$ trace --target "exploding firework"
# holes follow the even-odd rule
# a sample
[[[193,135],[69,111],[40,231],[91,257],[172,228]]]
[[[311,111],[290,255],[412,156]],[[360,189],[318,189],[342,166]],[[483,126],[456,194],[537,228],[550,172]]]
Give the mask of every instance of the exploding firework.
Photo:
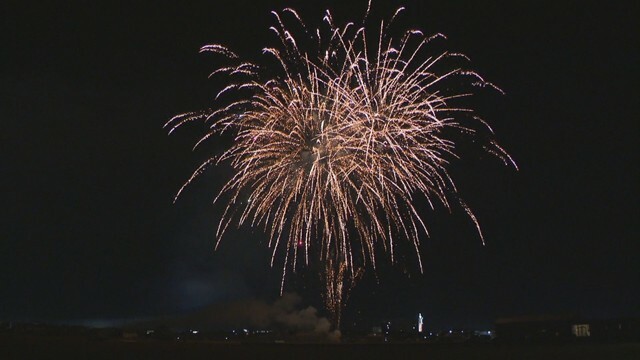
[[[457,158],[454,132],[476,138],[479,131],[492,134],[491,128],[462,102],[475,86],[498,89],[475,72],[464,68],[469,60],[462,54],[446,52],[429,54],[430,43],[445,36],[438,34],[429,37],[416,30],[405,31],[397,40],[389,36],[389,27],[404,8],[399,9],[388,22],[383,21],[371,32],[362,24],[336,25],[329,11],[325,13],[321,27],[312,31],[294,10],[288,8],[275,14],[276,24],[272,29],[279,40],[278,46],[262,50],[273,60],[270,67],[243,61],[232,51],[222,45],[206,45],[200,51],[220,54],[227,64],[214,71],[211,76],[225,76],[230,82],[217,95],[218,106],[211,110],[178,115],[167,123],[169,132],[193,120],[205,119],[211,128],[195,146],[228,130],[236,136],[233,145],[222,154],[209,159],[198,168],[177,194],[210,166],[225,162],[230,163],[236,173],[224,186],[214,201],[224,203],[224,213],[218,226],[216,248],[229,226],[262,227],[269,237],[268,245],[273,249],[271,266],[280,252],[284,256],[281,292],[288,268],[295,270],[299,261],[309,264],[312,260],[326,265],[327,307],[340,307],[346,294],[367,266],[376,267],[376,257],[383,253],[394,263],[397,242],[406,241],[414,248],[420,271],[419,239],[429,234],[416,203],[449,208],[461,206],[475,225],[484,243],[476,217],[458,195],[454,182],[448,172],[449,160]],[[488,140],[484,149],[506,163],[515,165],[507,153],[493,140]],[[285,25],[291,23],[302,35],[298,36]],[[343,288],[346,276],[350,273],[350,284]]]

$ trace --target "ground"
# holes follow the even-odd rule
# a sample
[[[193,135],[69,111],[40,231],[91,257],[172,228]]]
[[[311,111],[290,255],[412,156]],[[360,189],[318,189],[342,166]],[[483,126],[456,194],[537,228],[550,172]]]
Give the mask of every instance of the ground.
[[[597,359],[640,359],[640,343],[616,343],[528,344],[524,345],[506,344],[264,344],[225,344],[202,342],[95,340],[79,338],[31,337],[0,336],[0,358],[8,360],[21,359],[198,359],[333,359],[431,359],[475,359],[500,360],[504,359],[525,360],[548,359],[578,359],[582,360]]]

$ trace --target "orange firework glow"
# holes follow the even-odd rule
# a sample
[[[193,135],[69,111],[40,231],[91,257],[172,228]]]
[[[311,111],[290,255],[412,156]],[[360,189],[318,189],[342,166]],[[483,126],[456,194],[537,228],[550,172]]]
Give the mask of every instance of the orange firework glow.
[[[200,51],[219,54],[227,64],[214,71],[211,76],[225,75],[229,83],[217,95],[218,106],[211,110],[181,114],[171,119],[166,125],[170,132],[191,121],[202,119],[210,123],[210,129],[196,145],[227,130],[235,134],[234,144],[221,155],[208,160],[199,167],[178,193],[209,166],[228,161],[236,173],[223,187],[215,201],[223,202],[225,209],[217,230],[217,245],[230,225],[262,227],[269,237],[269,245],[273,250],[271,266],[279,252],[284,256],[282,285],[288,268],[295,269],[298,261],[336,265],[327,271],[327,286],[334,290],[327,298],[329,302],[340,302],[342,297],[339,284],[348,268],[354,281],[368,265],[375,267],[377,254],[385,254],[394,263],[396,242],[407,241],[414,248],[420,269],[419,238],[429,234],[416,204],[416,199],[423,199],[433,208],[437,203],[448,209],[461,206],[482,235],[475,216],[458,195],[448,171],[449,160],[456,158],[456,144],[449,133],[463,133],[472,137],[481,130],[493,134],[488,125],[462,102],[472,94],[471,89],[485,86],[501,91],[473,71],[463,68],[469,62],[465,55],[447,52],[429,54],[431,42],[445,37],[440,34],[428,36],[417,30],[405,31],[397,40],[388,35],[390,26],[403,9],[399,9],[388,22],[383,21],[370,32],[364,22],[336,26],[329,10],[325,14],[322,27],[314,30],[305,25],[294,10],[288,8],[274,14],[277,23],[270,29],[277,34],[280,45],[262,50],[279,65],[268,68],[240,60],[234,52],[221,45],[206,45]],[[491,138],[484,148],[507,164],[515,165],[511,157]],[[290,22],[303,34],[299,37],[287,29]]]

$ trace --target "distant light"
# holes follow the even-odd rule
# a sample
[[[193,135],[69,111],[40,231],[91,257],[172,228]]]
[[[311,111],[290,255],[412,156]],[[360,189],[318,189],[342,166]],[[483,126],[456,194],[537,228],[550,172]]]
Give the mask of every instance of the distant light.
[[[452,330],[449,330],[449,334],[452,334]]]

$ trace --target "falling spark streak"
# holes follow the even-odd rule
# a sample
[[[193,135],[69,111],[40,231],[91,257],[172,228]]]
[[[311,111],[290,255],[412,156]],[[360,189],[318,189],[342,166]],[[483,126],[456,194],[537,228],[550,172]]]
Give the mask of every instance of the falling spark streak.
[[[396,261],[396,241],[408,241],[415,250],[421,272],[419,248],[420,237],[429,235],[415,198],[424,199],[433,210],[439,204],[451,211],[451,200],[462,208],[475,226],[484,245],[484,239],[478,221],[468,205],[458,197],[456,187],[448,172],[449,161],[458,157],[451,129],[479,139],[477,127],[493,132],[488,124],[459,102],[472,95],[468,88],[458,92],[442,84],[451,79],[466,79],[468,85],[503,90],[484,80],[476,71],[462,69],[458,60],[469,61],[465,54],[445,52],[427,57],[429,43],[445,35],[426,36],[419,30],[407,30],[399,42],[386,33],[404,8],[397,9],[388,23],[381,21],[373,43],[367,41],[366,21],[372,4],[369,0],[362,27],[358,28],[352,23],[336,27],[329,11],[324,12],[323,27],[310,32],[296,11],[287,7],[281,14],[274,11],[276,25],[270,28],[278,37],[281,46],[265,48],[261,51],[276,60],[280,68],[267,70],[273,76],[265,80],[261,66],[239,60],[238,55],[221,45],[205,45],[199,51],[217,53],[235,64],[222,66],[210,74],[226,75],[230,81],[215,97],[224,103],[215,110],[185,113],[174,117],[166,123],[169,133],[191,121],[203,119],[210,123],[210,130],[196,145],[227,130],[235,132],[235,141],[229,149],[201,165],[181,188],[176,197],[211,165],[228,162],[236,173],[223,187],[213,202],[227,201],[216,234],[216,247],[231,224],[262,227],[269,237],[273,266],[277,253],[284,252],[281,292],[289,266],[294,272],[300,255],[306,265],[315,260],[326,266],[327,305],[338,319],[342,300],[366,267],[375,267],[379,252],[387,253],[392,263]],[[518,168],[507,152],[491,138],[483,148],[507,164]],[[287,29],[288,16],[304,28],[304,39]],[[343,286],[347,274],[351,274],[348,286]]]
[[[364,268],[357,268],[351,273],[344,262],[334,264],[334,259],[328,258],[325,264],[325,272],[326,288],[323,295],[325,306],[329,312],[333,322],[338,329],[340,327],[343,304],[347,302],[351,291],[357,281],[364,275]]]

